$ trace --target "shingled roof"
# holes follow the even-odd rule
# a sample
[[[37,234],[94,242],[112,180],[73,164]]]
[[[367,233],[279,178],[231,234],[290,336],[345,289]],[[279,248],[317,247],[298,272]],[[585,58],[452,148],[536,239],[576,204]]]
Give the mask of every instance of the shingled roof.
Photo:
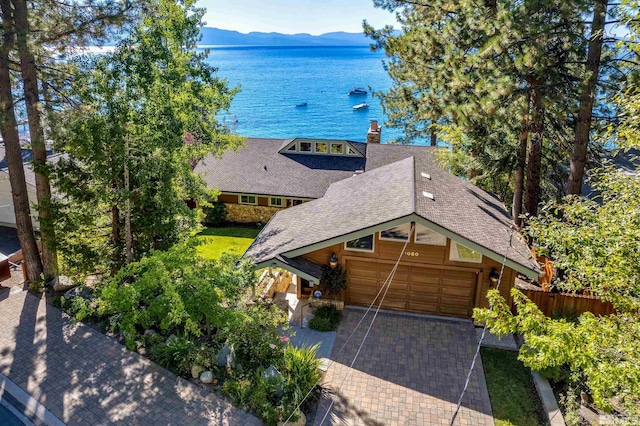
[[[371,145],[367,147],[366,172],[331,184],[322,198],[281,211],[274,216],[245,254],[259,265],[268,263],[280,256],[295,257],[323,242],[334,244],[339,241],[357,238],[371,232],[371,228],[378,226],[394,226],[402,222],[416,221],[500,262],[506,250],[508,266],[532,276],[540,271],[525,242],[516,234],[509,246],[511,220],[503,204],[495,197],[438,167],[432,155],[432,150],[413,146]]]
[[[366,158],[358,157],[278,153],[278,151],[292,139],[251,139],[245,140],[245,145],[236,152],[227,150],[220,158],[210,154],[196,165],[194,172],[202,175],[207,187],[225,192],[257,194],[302,198],[321,198],[330,184],[352,176],[357,171],[364,171]],[[348,142],[360,151],[365,151],[366,144],[355,142]]]

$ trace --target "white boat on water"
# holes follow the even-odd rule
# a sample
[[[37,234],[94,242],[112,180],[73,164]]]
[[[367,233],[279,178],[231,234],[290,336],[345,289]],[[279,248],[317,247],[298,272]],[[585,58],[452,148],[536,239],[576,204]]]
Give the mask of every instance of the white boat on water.
[[[358,104],[352,107],[354,111],[368,109],[369,107],[369,105],[368,104],[363,102],[363,103]]]

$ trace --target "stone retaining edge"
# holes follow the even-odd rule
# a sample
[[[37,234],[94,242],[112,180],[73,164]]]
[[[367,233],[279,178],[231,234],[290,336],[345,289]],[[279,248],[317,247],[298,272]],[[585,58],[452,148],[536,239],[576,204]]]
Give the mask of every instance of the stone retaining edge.
[[[50,426],[65,426],[65,424],[25,391],[10,380],[7,377],[0,373],[0,398],[5,391],[16,400],[25,407],[28,412],[27,414],[34,416],[41,421],[43,425]]]
[[[564,419],[556,401],[555,396],[547,379],[543,378],[538,372],[532,370],[531,373],[534,383],[550,425],[553,426],[566,426]]]

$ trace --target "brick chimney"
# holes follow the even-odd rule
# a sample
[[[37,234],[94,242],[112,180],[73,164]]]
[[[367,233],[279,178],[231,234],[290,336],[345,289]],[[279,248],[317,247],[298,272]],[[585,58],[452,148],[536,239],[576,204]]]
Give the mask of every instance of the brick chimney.
[[[377,120],[370,120],[370,127],[367,133],[366,143],[375,143],[380,144],[381,142],[381,128],[378,124]]]

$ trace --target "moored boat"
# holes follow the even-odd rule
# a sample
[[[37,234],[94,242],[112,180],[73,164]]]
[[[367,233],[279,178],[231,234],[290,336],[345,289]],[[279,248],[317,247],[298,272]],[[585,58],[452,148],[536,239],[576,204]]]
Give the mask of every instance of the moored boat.
[[[362,96],[367,95],[368,92],[363,88],[353,88],[349,93],[350,96]]]
[[[354,106],[353,105],[353,110],[361,110],[369,108],[369,105],[363,102],[363,103],[358,104]]]
[[[297,108],[301,107],[305,107],[307,106],[307,102],[303,102],[303,103],[296,104],[295,107]]]

